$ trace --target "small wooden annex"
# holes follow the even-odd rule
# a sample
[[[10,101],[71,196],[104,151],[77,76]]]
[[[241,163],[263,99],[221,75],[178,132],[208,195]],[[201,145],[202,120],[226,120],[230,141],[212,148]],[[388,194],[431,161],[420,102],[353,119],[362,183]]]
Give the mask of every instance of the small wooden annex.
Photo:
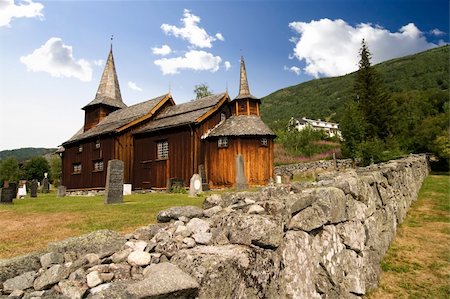
[[[63,143],[62,162],[62,182],[69,190],[88,189],[101,189],[105,188],[107,162],[112,159],[124,160],[124,182],[132,185],[133,189],[165,188],[169,178],[178,178],[189,184],[190,177],[204,168],[204,178],[210,187],[232,187],[235,181],[236,155],[242,154],[245,164],[245,171],[249,185],[265,185],[273,174],[273,141],[275,134],[264,124],[259,115],[261,101],[250,94],[244,62],[241,58],[240,87],[239,95],[232,101],[227,92],[212,95],[185,103],[176,105],[170,93],[127,107],[122,100],[111,48],[95,98],[83,108],[85,112],[85,120],[83,128],[67,141]]]

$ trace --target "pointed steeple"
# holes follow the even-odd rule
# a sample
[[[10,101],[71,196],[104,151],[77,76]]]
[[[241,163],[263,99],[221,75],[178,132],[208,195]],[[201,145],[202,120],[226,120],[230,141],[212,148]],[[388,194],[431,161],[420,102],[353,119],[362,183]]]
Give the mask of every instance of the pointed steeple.
[[[94,100],[88,104],[82,109],[85,109],[90,106],[102,104],[112,107],[118,108],[122,108],[127,107],[123,102],[121,95],[119,84],[115,67],[112,49],[112,43],[111,46],[104,70],[102,75],[98,89]]]
[[[248,83],[246,70],[243,56],[241,56],[240,67],[240,80],[239,93],[237,97],[234,99],[242,99],[247,98],[256,99],[250,92]]]

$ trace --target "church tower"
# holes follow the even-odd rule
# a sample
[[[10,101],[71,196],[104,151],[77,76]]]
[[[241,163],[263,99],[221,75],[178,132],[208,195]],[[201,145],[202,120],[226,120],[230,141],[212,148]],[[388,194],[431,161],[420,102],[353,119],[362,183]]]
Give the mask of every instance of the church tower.
[[[95,98],[92,101],[82,108],[85,112],[85,116],[84,131],[86,132],[97,124],[109,114],[114,111],[122,108],[127,107],[123,102],[121,95],[119,84],[115,67],[112,49],[112,46],[111,46],[105,67],[101,79]]]
[[[240,81],[239,94],[231,103],[232,110],[232,114],[237,116],[244,115],[255,115],[259,116],[260,114],[259,108],[260,108],[261,101],[250,93],[245,65],[243,56],[241,57],[240,68]]]

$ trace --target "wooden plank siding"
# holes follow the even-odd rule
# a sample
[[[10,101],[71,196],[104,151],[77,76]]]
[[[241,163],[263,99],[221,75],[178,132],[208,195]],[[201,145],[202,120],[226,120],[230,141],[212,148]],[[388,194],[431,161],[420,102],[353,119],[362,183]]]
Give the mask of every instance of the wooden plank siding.
[[[100,138],[100,148],[96,148],[95,145],[97,138],[85,140],[79,143],[75,143],[65,147],[62,162],[63,163],[62,168],[63,171],[62,176],[63,184],[69,189],[103,188],[105,187],[107,162],[114,157],[114,142],[111,136],[106,138]],[[102,171],[94,171],[94,165],[96,161],[103,161],[104,167]],[[82,168],[80,173],[73,173],[73,164],[81,163]],[[79,153],[79,148],[80,144],[84,149]]]
[[[209,177],[209,181],[210,187],[229,187],[233,186],[235,182],[236,162],[236,156],[238,153],[242,154],[244,161],[244,168],[249,185],[265,185],[273,174],[273,140],[269,137],[267,146],[262,146],[259,138],[250,138],[228,137],[228,148],[219,148],[217,142],[217,138],[206,141],[206,159],[208,162],[207,169]]]

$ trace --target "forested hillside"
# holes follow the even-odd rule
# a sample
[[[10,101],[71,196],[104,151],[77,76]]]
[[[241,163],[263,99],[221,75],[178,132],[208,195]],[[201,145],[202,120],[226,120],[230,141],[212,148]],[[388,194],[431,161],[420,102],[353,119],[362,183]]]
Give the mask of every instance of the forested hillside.
[[[320,118],[335,121],[339,121],[344,104],[352,97],[355,72],[341,77],[317,79],[279,90],[267,96],[262,99],[261,115],[265,122],[273,129],[284,129],[292,116],[297,117],[306,116],[310,118]],[[418,100],[440,91],[445,91],[448,96],[449,78],[449,45],[416,54],[384,62],[374,66],[377,71],[383,76],[386,90],[398,98],[403,98],[407,92],[409,98],[413,97]]]
[[[56,152],[56,148],[19,148],[21,149],[8,150],[0,151],[0,160],[3,160],[9,157],[14,157],[17,161],[22,162],[30,159],[33,157],[39,156],[43,156],[47,154],[51,154]]]

